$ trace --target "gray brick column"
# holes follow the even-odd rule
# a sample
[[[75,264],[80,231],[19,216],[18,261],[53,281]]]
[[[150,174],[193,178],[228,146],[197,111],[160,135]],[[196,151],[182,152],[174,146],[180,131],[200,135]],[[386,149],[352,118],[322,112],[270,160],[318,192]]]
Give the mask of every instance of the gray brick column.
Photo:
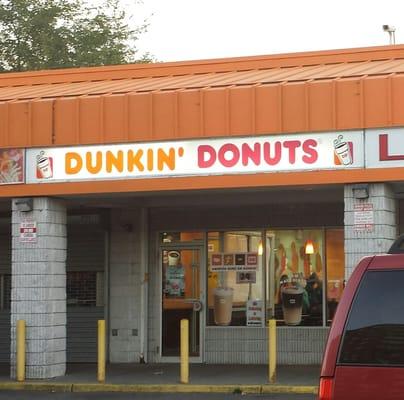
[[[11,302],[11,376],[15,378],[16,348],[16,321],[22,319],[26,321],[26,378],[37,379],[51,378],[64,375],[66,368],[66,251],[67,247],[66,226],[66,210],[64,205],[61,201],[49,198],[35,198],[33,202],[33,210],[28,212],[18,211],[16,203],[19,199],[14,199],[12,207],[12,279]],[[24,242],[20,235],[21,222],[30,220],[36,223],[37,230],[36,237],[32,243]]]
[[[124,209],[120,210],[113,210],[111,217],[110,264],[110,321],[109,338],[110,362],[117,363],[139,362],[140,354],[141,308],[142,302],[141,298],[140,255],[140,210],[133,210]]]
[[[396,202],[393,191],[388,184],[380,183],[368,184],[369,193],[369,197],[365,199],[358,199],[354,198],[353,189],[355,185],[345,185],[344,196],[345,210],[344,214],[345,234],[345,275],[347,280],[360,259],[364,256],[383,253],[387,252],[397,235],[396,210]],[[361,213],[360,205],[372,205],[373,209],[373,224],[366,229],[358,224]],[[355,221],[355,212],[357,213]]]

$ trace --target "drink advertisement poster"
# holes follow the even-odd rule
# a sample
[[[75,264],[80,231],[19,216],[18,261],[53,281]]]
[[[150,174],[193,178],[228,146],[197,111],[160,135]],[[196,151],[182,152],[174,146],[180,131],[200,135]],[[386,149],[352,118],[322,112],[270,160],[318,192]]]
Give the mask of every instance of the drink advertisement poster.
[[[180,297],[184,296],[185,288],[184,272],[184,268],[180,265],[169,265],[166,270],[166,280],[165,291],[167,296],[174,297]]]
[[[22,149],[0,149],[0,185],[9,184],[19,184],[24,183],[24,161],[25,151]]]
[[[166,278],[165,287],[165,292],[167,296],[174,297],[183,297],[185,293],[185,271],[183,266],[181,263],[181,252],[177,250],[171,250],[164,253],[163,260],[166,265],[165,280]]]

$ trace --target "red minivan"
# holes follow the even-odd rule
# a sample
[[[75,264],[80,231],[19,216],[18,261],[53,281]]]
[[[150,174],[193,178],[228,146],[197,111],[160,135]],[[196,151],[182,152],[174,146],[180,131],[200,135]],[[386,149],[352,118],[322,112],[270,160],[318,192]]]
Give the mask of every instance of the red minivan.
[[[321,372],[318,400],[373,400],[404,399],[404,235],[395,241],[387,254],[366,257],[361,260],[353,272],[346,286],[332,323],[324,354]]]

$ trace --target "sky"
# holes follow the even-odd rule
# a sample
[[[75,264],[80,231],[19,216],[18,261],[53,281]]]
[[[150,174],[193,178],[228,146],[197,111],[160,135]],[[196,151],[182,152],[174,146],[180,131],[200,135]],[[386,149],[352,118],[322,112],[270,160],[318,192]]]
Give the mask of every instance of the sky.
[[[385,45],[389,45],[389,34],[382,29],[382,24],[396,27],[395,38],[396,44],[404,43],[404,0],[235,0],[143,0],[143,5],[134,0],[122,0],[128,12],[133,14],[132,20],[139,25],[146,17],[149,23],[148,32],[141,35],[137,43],[139,53],[150,52],[157,61],[177,61],[300,52],[305,51],[350,48]]]

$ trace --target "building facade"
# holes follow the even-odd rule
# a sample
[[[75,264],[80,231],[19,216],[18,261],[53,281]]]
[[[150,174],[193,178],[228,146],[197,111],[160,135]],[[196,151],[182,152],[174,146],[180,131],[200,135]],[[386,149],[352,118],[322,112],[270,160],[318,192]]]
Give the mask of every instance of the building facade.
[[[404,149],[404,46],[382,47],[230,59],[17,73],[0,75],[0,362],[11,362],[11,375],[15,374],[15,321],[25,319],[27,326],[27,378],[48,378],[65,374],[66,362],[95,362],[97,319],[107,320],[108,362],[179,362],[179,320],[189,319],[191,362],[260,364],[267,361],[266,321],[272,317],[278,320],[278,361],[285,364],[320,364],[327,333],[345,284],[358,260],[365,255],[386,252],[402,226]]]

